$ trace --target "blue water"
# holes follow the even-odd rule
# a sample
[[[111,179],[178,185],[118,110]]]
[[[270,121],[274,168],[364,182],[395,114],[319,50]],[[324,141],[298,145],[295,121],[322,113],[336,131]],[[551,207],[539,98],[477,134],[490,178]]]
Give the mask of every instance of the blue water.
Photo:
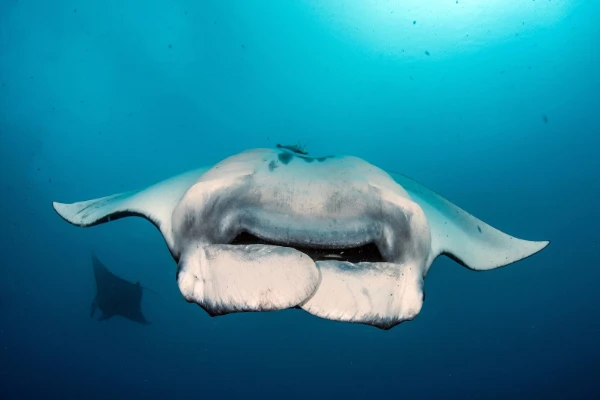
[[[600,119],[600,30],[597,1],[567,0],[314,2],[309,0],[195,2],[1,0],[0,7],[0,208],[2,215],[0,266],[0,398],[131,399],[271,398],[276,399],[359,398],[600,399],[598,362],[600,358],[599,269]],[[85,229],[66,224],[52,209],[51,201],[72,202],[139,188],[247,149],[302,142],[312,154],[352,154],[384,168],[411,176],[496,228],[525,239],[553,241],[547,249],[526,260],[493,271],[473,272],[444,257],[437,258],[425,280],[427,298],[419,317],[385,332],[369,326],[326,321],[297,310],[212,317],[182,298],[175,279],[176,266],[156,228],[142,218],[129,218]],[[100,323],[88,315],[95,290],[90,255],[93,249],[117,275],[142,283],[160,294],[145,293],[142,308],[153,325],[143,326],[118,317]]]

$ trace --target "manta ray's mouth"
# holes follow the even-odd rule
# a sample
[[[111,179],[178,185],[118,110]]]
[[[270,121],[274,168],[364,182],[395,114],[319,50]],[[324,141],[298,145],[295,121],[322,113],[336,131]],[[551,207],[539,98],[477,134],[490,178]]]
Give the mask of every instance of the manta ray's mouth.
[[[292,243],[280,241],[263,239],[258,237],[247,231],[243,231],[229,244],[234,245],[262,244],[286,247],[290,247],[309,256],[314,261],[331,260],[344,261],[352,263],[367,262],[384,262],[384,259],[375,243],[369,243],[361,246],[345,247],[330,247],[317,245],[309,247]]]

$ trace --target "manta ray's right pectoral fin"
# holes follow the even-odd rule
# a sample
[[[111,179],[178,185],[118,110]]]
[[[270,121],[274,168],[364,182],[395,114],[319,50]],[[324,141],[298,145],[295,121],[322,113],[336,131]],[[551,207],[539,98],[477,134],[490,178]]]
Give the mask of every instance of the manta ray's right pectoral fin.
[[[150,221],[160,230],[170,249],[173,248],[171,233],[171,214],[185,193],[209,168],[202,168],[163,181],[142,190],[117,194],[90,200],[68,204],[53,202],[53,208],[63,219],[72,224],[81,227],[89,227],[125,217],[135,216],[142,217]]]

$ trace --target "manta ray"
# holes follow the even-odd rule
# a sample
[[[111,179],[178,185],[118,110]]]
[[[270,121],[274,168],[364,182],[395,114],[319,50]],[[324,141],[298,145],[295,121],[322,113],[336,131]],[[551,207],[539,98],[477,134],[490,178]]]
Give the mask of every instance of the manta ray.
[[[90,318],[94,316],[96,309],[100,309],[101,314],[98,320],[105,320],[117,315],[122,316],[132,321],[145,325],[149,324],[141,310],[141,304],[143,288],[139,281],[135,283],[130,282],[119,277],[112,273],[99,259],[94,252],[92,254],[92,260],[97,291],[91,306]]]
[[[282,147],[251,149],[229,157],[215,164],[176,176],[143,189],[70,204],[53,202],[54,209],[63,219],[76,226],[88,227],[131,216],[144,217],[159,229],[177,266],[176,279],[185,301],[197,304],[211,316],[219,316],[237,312],[268,311],[296,308],[325,319],[371,325],[386,330],[416,317],[421,310],[425,296],[424,279],[434,260],[441,255],[446,255],[467,268],[478,271],[491,270],[519,261],[542,250],[550,242],[522,240],[495,229],[419,183],[403,175],[385,171],[360,158],[352,156],[313,157]]]

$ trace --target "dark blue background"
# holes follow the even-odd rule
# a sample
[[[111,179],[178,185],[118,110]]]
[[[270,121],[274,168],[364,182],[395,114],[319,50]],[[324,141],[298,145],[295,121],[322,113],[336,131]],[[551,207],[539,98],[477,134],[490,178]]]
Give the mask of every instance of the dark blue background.
[[[233,398],[597,398],[600,325],[597,288],[600,277],[598,238],[600,67],[598,5],[593,1],[488,1],[374,2],[248,1],[193,2],[1,0],[0,5],[0,206],[2,216],[0,250],[0,399],[44,398],[85,399],[159,398],[180,399]],[[301,141],[312,154],[351,154],[413,177],[495,227],[525,239],[553,241],[543,253],[508,267],[476,274],[443,257],[436,261],[426,279],[427,298],[420,316],[389,331],[322,320],[297,310],[210,318],[200,308],[182,300],[175,279],[175,265],[159,233],[146,220],[131,218],[84,230],[68,225],[53,212],[50,201],[78,201],[142,187],[187,170],[213,163],[245,149]],[[94,290],[90,254],[93,248],[113,272],[157,290],[162,296],[145,294],[143,306],[151,326],[140,326],[119,318],[100,323],[88,317]]]

